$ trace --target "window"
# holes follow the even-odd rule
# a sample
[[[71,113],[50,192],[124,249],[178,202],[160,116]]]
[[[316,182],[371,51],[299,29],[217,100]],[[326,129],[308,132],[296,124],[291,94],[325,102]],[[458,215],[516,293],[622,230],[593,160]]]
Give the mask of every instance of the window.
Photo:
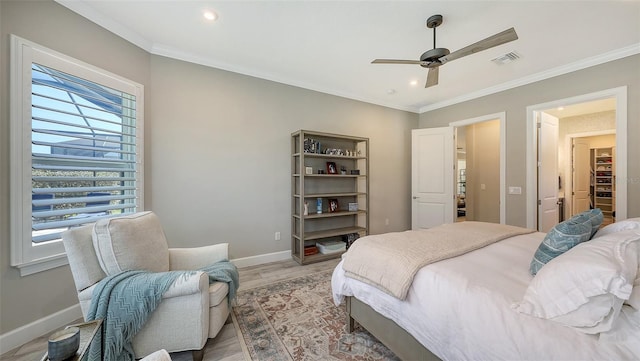
[[[143,122],[143,86],[22,39],[12,35],[11,108],[11,232],[12,263],[25,275],[56,267],[67,263],[61,239],[61,233],[70,228],[92,223],[99,219],[134,212],[143,207],[142,176]]]

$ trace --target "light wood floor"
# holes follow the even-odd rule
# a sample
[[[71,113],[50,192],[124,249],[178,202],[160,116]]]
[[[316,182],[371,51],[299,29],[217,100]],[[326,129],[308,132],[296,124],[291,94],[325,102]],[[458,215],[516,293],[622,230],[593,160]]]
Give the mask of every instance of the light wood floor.
[[[340,259],[336,259],[309,265],[301,266],[292,260],[282,261],[239,269],[240,281],[240,290],[253,288],[283,280],[298,277],[332,269],[337,265]],[[205,347],[204,361],[246,361],[235,327],[230,318],[215,339],[209,339]],[[49,333],[33,340],[22,346],[8,352],[0,356],[0,361],[29,361],[40,360],[47,348],[47,341]],[[170,354],[173,361],[191,361],[191,352],[186,352]],[[71,323],[82,322],[81,318]]]

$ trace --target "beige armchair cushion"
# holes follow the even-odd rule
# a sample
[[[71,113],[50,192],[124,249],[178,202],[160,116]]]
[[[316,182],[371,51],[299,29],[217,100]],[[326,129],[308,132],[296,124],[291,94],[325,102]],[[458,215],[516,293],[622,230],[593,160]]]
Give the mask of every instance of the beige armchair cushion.
[[[227,298],[229,291],[229,287],[227,283],[223,282],[215,282],[211,284],[210,283],[208,293],[209,291],[209,302],[210,306],[217,306],[224,301],[227,302]]]
[[[113,275],[123,271],[134,270],[146,270],[152,272],[162,272],[169,271],[169,254],[167,242],[158,217],[152,212],[142,212],[116,218],[98,220],[93,227],[92,240],[101,267],[107,275]]]
[[[91,225],[71,229],[63,233],[62,237],[71,270],[72,271],[77,291],[79,292],[95,284],[107,276],[106,275],[96,260],[97,256],[91,240],[93,226]],[[82,242],[76,240],[86,240],[90,242]]]
[[[169,248],[170,270],[194,270],[202,268],[223,260],[228,260],[228,243],[222,243],[218,244],[193,248]]]

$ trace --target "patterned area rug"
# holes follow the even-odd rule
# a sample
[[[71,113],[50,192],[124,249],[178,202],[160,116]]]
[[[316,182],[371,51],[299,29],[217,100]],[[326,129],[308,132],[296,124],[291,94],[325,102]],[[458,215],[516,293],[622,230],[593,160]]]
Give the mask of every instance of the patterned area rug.
[[[346,310],[344,304],[337,308],[333,303],[331,292],[331,272],[327,271],[238,292],[237,304],[233,309],[234,316],[252,360],[381,360],[399,360],[395,355],[370,334],[358,326],[352,334],[346,332]]]

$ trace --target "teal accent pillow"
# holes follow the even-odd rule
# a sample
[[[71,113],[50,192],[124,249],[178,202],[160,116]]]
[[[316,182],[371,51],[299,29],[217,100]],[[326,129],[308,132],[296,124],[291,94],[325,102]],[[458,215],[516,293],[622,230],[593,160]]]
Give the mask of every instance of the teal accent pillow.
[[[592,224],[589,218],[583,220],[583,217],[575,218],[575,217],[560,223],[555,226],[548,232],[536,251],[530,265],[530,274],[535,275],[543,266],[554,258],[564,253],[578,244],[589,240],[592,234]]]
[[[603,214],[600,208],[596,208],[586,211],[585,211],[572,217],[570,220],[574,220],[579,223],[583,223],[588,220],[591,225],[591,238],[597,232],[599,228],[603,221]]]

